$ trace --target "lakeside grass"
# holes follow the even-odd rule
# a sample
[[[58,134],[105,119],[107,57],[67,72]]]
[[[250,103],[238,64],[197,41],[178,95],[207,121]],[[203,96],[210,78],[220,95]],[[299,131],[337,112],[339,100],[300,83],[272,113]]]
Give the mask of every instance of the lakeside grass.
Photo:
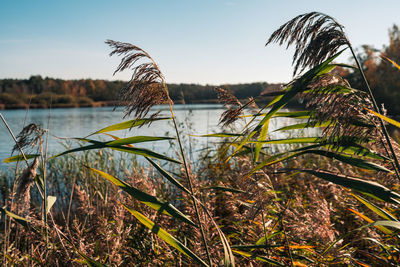
[[[274,32],[268,42],[296,44],[295,70],[306,70],[284,87],[266,107],[258,108],[252,99],[242,103],[226,89],[217,88],[217,94],[227,109],[221,116],[224,132],[206,135],[221,138],[220,142],[205,148],[205,156],[197,160],[195,169],[187,156],[192,137],[185,136],[176,120],[174,104],[170,96],[164,77],[154,59],[144,50],[132,44],[108,40],[113,55],[123,56],[116,72],[132,68],[133,78],[121,91],[121,101],[127,103],[124,114],[135,119],[111,125],[78,139],[82,144],[49,158],[44,148],[48,132],[33,124],[28,125],[17,137],[15,149],[22,154],[8,161],[24,158],[24,171],[16,173],[16,179],[7,178],[3,209],[2,263],[14,265],[52,265],[85,264],[91,266],[117,265],[214,266],[269,266],[368,266],[372,265],[397,266],[400,260],[398,231],[400,195],[396,192],[400,188],[399,144],[387,134],[385,122],[400,126],[397,122],[382,115],[356,56],[357,68],[368,90],[356,89],[334,71],[340,64],[334,62],[345,47],[353,51],[341,25],[331,17],[315,11],[296,17]],[[130,136],[122,138],[113,135],[113,131],[157,123],[157,114],[147,115],[152,106],[167,102],[170,109],[169,119],[175,131],[171,136]],[[279,129],[284,132],[312,128],[322,128],[310,136],[301,135],[272,140],[269,128],[271,118],[308,119]],[[140,147],[140,142],[173,141],[178,152],[171,157]],[[150,165],[118,161],[106,151],[110,149],[128,155],[142,156]],[[281,110],[296,97],[304,98],[305,110],[289,112]],[[244,128],[235,128],[232,123],[240,119],[244,120]],[[242,116],[244,109],[251,107],[253,112],[247,116]],[[23,154],[24,149],[36,150],[35,154]],[[107,140],[98,139],[105,133]]]

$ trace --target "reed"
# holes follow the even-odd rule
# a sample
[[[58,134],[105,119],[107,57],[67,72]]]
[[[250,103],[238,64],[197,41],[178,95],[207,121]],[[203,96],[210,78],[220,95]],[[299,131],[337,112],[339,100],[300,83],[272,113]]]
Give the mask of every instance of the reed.
[[[214,266],[311,266],[344,265],[367,266],[371,265],[394,266],[399,265],[398,208],[400,202],[397,155],[400,150],[398,145],[387,133],[384,122],[400,127],[399,123],[381,114],[371,91],[355,88],[335,71],[339,66],[358,70],[366,85],[367,80],[358,61],[356,67],[335,62],[344,49],[353,50],[342,26],[332,17],[316,12],[299,15],[282,26],[266,41],[295,46],[296,50],[293,59],[295,78],[275,94],[272,101],[259,109],[252,98],[243,104],[225,89],[215,88],[220,100],[227,108],[220,119],[222,132],[202,136],[220,138],[213,146],[218,152],[200,159],[194,168],[188,159],[184,146],[192,146],[194,136],[185,137],[180,128],[163,74],[154,60],[146,51],[134,45],[108,40],[113,54],[123,57],[115,72],[132,70],[132,78],[120,92],[121,103],[127,103],[124,118],[134,118],[105,127],[74,140],[73,145],[60,154],[47,158],[42,129],[30,124],[15,139],[19,155],[8,158],[7,162],[25,160],[27,168],[15,182],[15,192],[23,192],[25,209],[14,208],[13,199],[5,199],[2,214],[6,215],[2,257],[2,265],[54,265],[66,266],[72,262],[95,266],[115,265]],[[175,135],[118,137],[114,132],[146,126],[166,120],[170,121]],[[144,142],[175,142],[178,157],[139,147]],[[283,133],[286,138],[274,139],[271,130],[271,122],[289,117],[296,122],[274,131]],[[159,113],[149,114],[153,105],[169,104],[169,117],[161,117]],[[304,100],[303,110],[288,111],[283,108],[296,97]],[[24,151],[35,144],[39,144],[39,150]],[[122,154],[121,161],[112,155],[117,152]],[[244,127],[234,122],[244,118]],[[148,164],[142,164],[136,157],[142,157]],[[397,68],[395,61],[389,60]]]

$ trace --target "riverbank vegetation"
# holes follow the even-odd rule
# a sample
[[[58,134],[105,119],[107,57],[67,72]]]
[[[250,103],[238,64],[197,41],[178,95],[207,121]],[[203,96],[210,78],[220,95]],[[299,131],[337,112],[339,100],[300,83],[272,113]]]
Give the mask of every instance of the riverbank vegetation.
[[[80,80],[64,80],[38,76],[32,76],[28,79],[4,79],[0,80],[0,109],[42,108],[73,107],[82,107],[113,106],[119,103],[118,98],[118,90],[123,87],[126,82],[122,81],[90,80],[92,79]],[[217,103],[217,96],[213,88],[216,86],[210,85],[188,84],[168,84],[171,99],[178,103]],[[265,82],[258,83],[238,84],[228,84],[219,86],[228,90],[240,99],[243,99],[254,96],[258,96],[264,92],[273,92],[279,90],[281,84],[269,84]]]
[[[295,79],[273,94],[273,100],[260,108],[252,98],[241,101],[225,88],[216,88],[214,92],[227,109],[221,116],[222,131],[207,136],[221,140],[204,150],[195,167],[187,155],[191,148],[189,139],[183,135],[174,112],[174,103],[162,72],[152,57],[143,49],[128,43],[106,41],[112,50],[111,55],[122,57],[116,71],[133,71],[132,79],[120,89],[119,100],[126,104],[125,116],[133,119],[105,127],[83,137],[61,154],[49,157],[44,149],[48,132],[35,125],[29,125],[18,135],[15,150],[20,154],[5,161],[20,161],[21,169],[14,178],[4,177],[2,196],[2,265],[47,265],[60,266],[86,264],[90,266],[222,266],[398,266],[400,261],[399,242],[400,167],[398,157],[400,153],[398,142],[387,133],[387,123],[400,127],[399,123],[383,115],[384,111],[378,104],[361,64],[341,25],[331,17],[316,11],[298,16],[282,26],[272,34],[267,43],[294,45],[296,49],[294,57]],[[170,120],[174,133],[169,135],[119,137],[117,131],[137,127],[149,127],[160,120]],[[142,142],[171,142],[176,151],[172,157],[139,147]],[[285,117],[298,121],[275,131],[281,131],[287,138],[273,139],[269,128],[270,122]],[[161,103],[168,103],[171,115],[162,118],[149,112],[151,107]],[[305,110],[287,112],[282,109],[295,98],[302,99]],[[347,49],[353,56],[355,66],[337,63],[337,57]],[[358,74],[362,86],[358,88],[343,77],[343,69],[354,75]],[[391,59],[384,57],[385,64],[390,64],[400,77],[400,67]],[[148,164],[142,165],[125,155],[141,156]],[[121,161],[108,151],[122,152]]]

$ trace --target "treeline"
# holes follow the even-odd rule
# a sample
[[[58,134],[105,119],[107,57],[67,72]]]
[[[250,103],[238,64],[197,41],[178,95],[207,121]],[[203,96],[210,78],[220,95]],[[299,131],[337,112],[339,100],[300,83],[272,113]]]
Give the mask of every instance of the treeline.
[[[0,108],[25,108],[29,106],[33,108],[64,107],[93,106],[114,105],[118,98],[118,91],[125,85],[125,81],[115,81],[84,79],[78,80],[68,80],[56,79],[38,76],[32,76],[28,79],[0,79]],[[379,105],[384,103],[389,115],[400,115],[400,69],[384,58],[388,58],[400,64],[400,30],[395,24],[389,31],[389,44],[380,50],[368,45],[362,46],[358,51],[358,57]],[[216,102],[217,97],[212,85],[186,84],[169,84],[168,86],[171,98],[176,102],[193,103],[204,103]],[[263,93],[279,90],[281,84],[271,84],[264,82],[254,83],[226,85],[220,86],[230,90],[239,100],[251,97],[256,97]],[[362,81],[358,70],[351,70],[338,67],[337,70],[339,74],[345,77],[353,88],[366,90],[365,85]]]
[[[48,78],[43,78],[40,75],[32,76],[28,79],[4,79],[0,80],[0,108],[26,108],[28,105],[33,108],[64,107],[93,106],[114,105],[118,99],[118,91],[127,83],[123,81],[115,81],[84,79],[78,80],[67,80]],[[215,102],[217,97],[213,85],[185,84],[168,84],[169,94],[174,101],[188,103]],[[244,99],[250,97],[255,97],[266,91],[274,91],[279,89],[280,84],[269,84],[265,82],[254,83],[226,85],[221,86],[230,90],[234,95],[240,99]]]

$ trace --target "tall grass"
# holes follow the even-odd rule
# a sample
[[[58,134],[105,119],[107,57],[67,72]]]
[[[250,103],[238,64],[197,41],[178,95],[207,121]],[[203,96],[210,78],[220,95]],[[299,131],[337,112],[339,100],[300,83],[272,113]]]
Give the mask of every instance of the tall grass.
[[[132,79],[120,92],[121,101],[128,104],[125,108],[125,118],[133,115],[133,119],[105,127],[76,140],[82,143],[47,160],[43,148],[34,153],[23,154],[24,144],[44,143],[33,126],[15,140],[22,155],[6,159],[10,161],[25,159],[29,180],[36,190],[26,190],[23,204],[16,209],[9,205],[17,194],[6,200],[2,213],[7,216],[3,242],[3,265],[64,265],[80,263],[92,266],[115,265],[150,265],[255,266],[268,265],[289,266],[354,265],[359,266],[380,265],[395,266],[399,264],[398,240],[400,195],[395,191],[399,188],[398,144],[387,135],[384,122],[397,123],[380,114],[372,92],[354,88],[334,71],[338,66],[356,69],[368,84],[361,67],[334,63],[344,49],[353,49],[340,24],[331,17],[317,12],[299,15],[274,32],[267,43],[276,42],[296,46],[294,60],[296,78],[282,89],[268,105],[258,108],[252,99],[243,104],[225,89],[216,89],[220,99],[228,108],[221,118],[223,132],[206,135],[220,138],[215,155],[199,160],[197,169],[189,162],[184,145],[192,139],[182,136],[165,80],[157,64],[146,51],[134,45],[108,40],[113,55],[123,56],[116,71],[132,70]],[[115,135],[115,131],[157,123],[161,120],[170,120],[175,132],[173,136],[130,136],[122,138]],[[143,142],[176,142],[177,158],[139,147]],[[287,134],[287,138],[271,139],[270,122],[288,116],[302,121],[276,130]],[[147,167],[115,161],[109,151],[142,157],[149,163]],[[157,113],[149,115],[151,106],[167,102],[170,110],[169,117],[158,117]],[[304,99],[304,110],[285,112],[284,107],[295,98]],[[311,136],[296,135],[296,130],[317,129]],[[244,119],[245,127],[238,128],[234,121]]]

